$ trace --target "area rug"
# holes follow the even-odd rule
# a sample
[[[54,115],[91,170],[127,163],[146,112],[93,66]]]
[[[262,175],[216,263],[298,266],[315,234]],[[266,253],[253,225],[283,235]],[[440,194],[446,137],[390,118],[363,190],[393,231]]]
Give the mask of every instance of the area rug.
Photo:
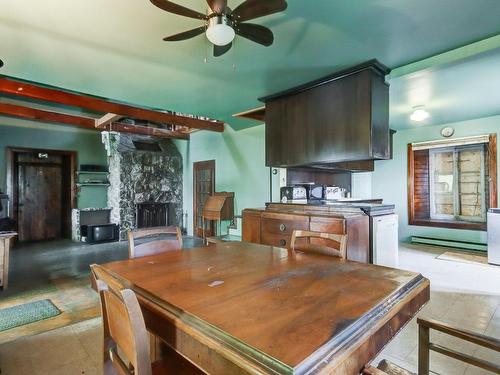
[[[21,325],[4,331],[0,330],[0,345],[7,342],[21,338],[34,335],[73,324],[100,316],[100,307],[98,294],[91,288],[89,276],[78,278],[68,278],[51,280],[51,285],[45,286],[28,291],[17,293],[6,298],[0,298],[0,309],[5,309],[21,305],[48,299],[56,306],[60,313],[50,319],[40,320],[31,324]]]
[[[468,252],[445,252],[437,257],[436,259],[444,260],[449,261],[454,261],[463,263],[474,264],[478,265],[489,266],[488,264],[487,257],[483,255],[476,254]]]
[[[6,308],[0,309],[0,332],[14,328],[54,317],[60,314],[61,312],[48,298],[43,300],[35,301]]]

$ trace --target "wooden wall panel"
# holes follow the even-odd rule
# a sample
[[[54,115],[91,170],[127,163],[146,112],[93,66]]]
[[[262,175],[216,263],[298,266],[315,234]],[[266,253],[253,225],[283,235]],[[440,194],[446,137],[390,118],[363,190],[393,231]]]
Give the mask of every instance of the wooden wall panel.
[[[414,152],[413,158],[414,162],[414,189],[413,193],[414,199],[414,219],[426,219],[430,218],[430,187],[429,164],[429,150],[420,150]]]

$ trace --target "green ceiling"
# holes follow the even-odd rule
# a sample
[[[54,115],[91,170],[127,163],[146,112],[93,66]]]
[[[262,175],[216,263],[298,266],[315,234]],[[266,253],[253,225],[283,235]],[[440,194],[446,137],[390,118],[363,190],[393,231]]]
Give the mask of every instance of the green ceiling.
[[[209,47],[204,35],[189,41],[169,44],[161,40],[164,36],[195,27],[200,24],[195,20],[165,13],[146,0],[56,0],[36,1],[2,0],[0,7],[0,54],[6,65],[1,72],[8,75],[134,103],[219,118],[238,128],[250,124],[232,119],[231,114],[258,105],[257,98],[375,57],[392,68],[404,65],[500,33],[500,0],[290,0],[286,13],[263,18],[257,21],[272,28],[275,33],[275,45],[266,48],[239,38],[232,52],[221,58],[203,61]],[[206,6],[202,0],[178,0],[184,5],[202,12]],[[232,8],[240,1],[229,1]]]

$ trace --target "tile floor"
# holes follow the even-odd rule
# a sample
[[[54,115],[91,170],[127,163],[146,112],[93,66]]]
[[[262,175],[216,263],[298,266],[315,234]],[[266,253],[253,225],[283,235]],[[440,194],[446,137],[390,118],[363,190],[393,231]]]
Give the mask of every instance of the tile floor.
[[[498,338],[500,337],[500,268],[491,266],[470,264],[440,260],[434,258],[446,250],[420,246],[402,245],[400,251],[400,267],[420,272],[431,280],[431,301],[420,314],[444,321]],[[101,320],[97,318],[42,334],[20,339],[0,346],[0,366],[2,375],[16,374],[63,374],[67,375],[100,374],[101,352],[100,346]],[[412,371],[416,371],[417,359],[417,326],[414,318],[384,350],[379,357],[388,359]],[[445,375],[472,375],[488,373],[446,358],[438,354],[431,354],[431,368],[434,373]],[[481,349],[474,345],[468,345],[438,334],[431,339],[496,363],[500,363],[500,354]]]
[[[420,272],[431,281],[431,300],[418,315],[442,321],[455,326],[491,336],[500,339],[500,267],[476,264],[471,264],[434,259],[448,249],[409,245],[400,245],[400,268]],[[415,317],[382,352],[374,362],[385,358],[413,372],[417,372],[418,354],[418,329]],[[430,368],[433,373],[445,375],[468,375],[491,374],[487,372],[446,357],[440,354],[431,352]],[[500,353],[480,348],[476,345],[469,344],[440,333],[432,333],[431,338],[434,342],[462,352],[498,364],[500,363]]]

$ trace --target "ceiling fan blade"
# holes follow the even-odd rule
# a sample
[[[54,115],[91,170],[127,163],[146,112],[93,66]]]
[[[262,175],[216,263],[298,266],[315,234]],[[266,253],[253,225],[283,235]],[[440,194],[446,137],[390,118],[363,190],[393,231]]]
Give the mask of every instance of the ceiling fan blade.
[[[210,8],[213,12],[221,14],[226,12],[227,8],[227,0],[207,0],[207,2]]]
[[[238,22],[242,22],[276,13],[286,10],[287,6],[286,0],[247,0],[241,4],[232,12],[232,18]]]
[[[171,2],[167,0],[150,0],[152,4],[153,4],[159,8],[168,12],[187,17],[191,18],[202,19],[207,19],[206,15],[190,9],[177,4]]]
[[[205,32],[206,30],[206,26],[202,26],[197,28],[183,32],[163,38],[165,39],[162,40],[167,41],[181,41],[189,39],[199,35]]]
[[[269,46],[273,44],[274,40],[274,36],[271,30],[266,27],[260,25],[248,23],[242,23],[236,25],[235,30],[236,34],[262,45]]]
[[[223,55],[230,50],[232,46],[232,42],[225,46],[220,46],[214,45],[214,57],[218,57]]]

